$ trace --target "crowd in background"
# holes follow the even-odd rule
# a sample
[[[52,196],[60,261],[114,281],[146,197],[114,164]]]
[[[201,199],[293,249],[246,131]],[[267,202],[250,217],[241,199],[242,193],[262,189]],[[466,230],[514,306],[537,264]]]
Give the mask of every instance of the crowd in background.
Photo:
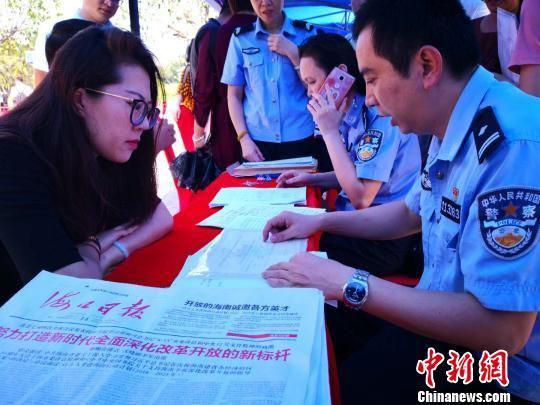
[[[536,164],[540,133],[540,2],[533,0],[440,1],[428,0],[371,0],[351,2],[356,16],[352,32],[340,35],[286,16],[283,0],[228,0],[218,16],[202,26],[187,51],[188,68],[182,73],[180,127],[186,149],[207,149],[221,171],[239,160],[256,162],[306,156],[318,158],[319,173],[283,172],[277,179],[277,187],[315,187],[339,190],[334,211],[314,217],[283,213],[268,222],[263,237],[276,243],[322,231],[320,247],[330,259],[303,254],[269,268],[263,275],[274,287],[316,287],[341,304],[336,309],[326,308],[326,319],[337,348],[344,402],[355,403],[359,386],[369,403],[397,403],[419,387],[413,363],[432,345],[442,351],[504,348],[510,355],[511,386],[514,402],[540,401],[540,325],[536,315],[540,307],[537,236],[539,226],[540,196]],[[15,107],[0,118],[0,233],[1,303],[8,299],[42,269],[79,277],[103,278],[111,268],[170,231],[173,219],[156,194],[155,155],[175,142],[171,124],[160,118],[158,95],[163,92],[159,71],[152,55],[140,39],[110,23],[120,0],[85,0],[73,19],[60,21],[38,38],[34,63],[36,88],[32,93],[18,83]],[[355,81],[340,104],[335,103],[326,80],[333,70]],[[399,273],[421,278],[417,289],[393,285],[383,278]],[[502,390],[501,386],[472,384],[455,390]],[[377,367],[377,358],[398,363],[394,371]],[[385,391],[389,379],[396,389]]]

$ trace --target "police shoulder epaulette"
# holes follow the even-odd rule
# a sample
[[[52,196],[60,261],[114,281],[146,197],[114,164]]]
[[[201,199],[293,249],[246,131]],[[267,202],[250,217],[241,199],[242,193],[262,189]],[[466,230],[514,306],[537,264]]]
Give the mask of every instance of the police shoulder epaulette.
[[[503,140],[505,136],[500,126],[492,108],[488,106],[480,110],[476,115],[471,126],[471,131],[472,131],[477,152],[479,163],[482,163],[488,155],[492,153]]]
[[[250,24],[244,26],[238,27],[235,29],[234,34],[236,36],[238,36],[244,33],[246,33],[254,30],[255,28],[255,24]]]
[[[308,32],[312,31],[314,27],[312,24],[302,20],[294,20],[293,19],[292,24],[295,28],[300,28],[308,31]]]

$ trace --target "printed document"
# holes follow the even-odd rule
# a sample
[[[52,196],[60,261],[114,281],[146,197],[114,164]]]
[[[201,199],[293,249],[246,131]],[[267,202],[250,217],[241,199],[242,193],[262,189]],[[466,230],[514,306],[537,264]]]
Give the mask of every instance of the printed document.
[[[295,213],[307,215],[316,215],[324,213],[325,209],[305,207],[296,207],[293,205],[276,205],[236,204],[231,204],[225,206],[219,211],[201,222],[197,225],[230,229],[257,230],[262,230],[269,220],[284,211],[289,211]]]
[[[262,188],[240,187],[221,188],[209,205],[211,207],[223,206],[236,203],[249,204],[264,204],[268,205],[281,204],[306,204],[306,187],[294,188]]]
[[[312,289],[226,289],[186,288],[164,289],[77,278],[42,272],[37,276],[0,309],[0,388],[2,403],[11,404],[190,404],[330,404],[329,384],[323,311],[323,297],[320,291]]]

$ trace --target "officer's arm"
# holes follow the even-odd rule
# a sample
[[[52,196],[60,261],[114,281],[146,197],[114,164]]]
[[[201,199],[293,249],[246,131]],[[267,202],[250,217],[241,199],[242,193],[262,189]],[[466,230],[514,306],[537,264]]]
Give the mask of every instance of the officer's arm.
[[[358,238],[374,240],[387,240],[396,239],[420,232],[421,228],[421,221],[420,217],[410,210],[407,206],[404,201],[397,201],[391,203],[364,209],[359,211],[337,212],[325,214],[319,217],[320,222],[319,226],[320,230],[336,234]]]
[[[359,179],[356,174],[356,167],[350,159],[343,143],[339,136],[325,137],[325,142],[333,165],[336,176],[340,185],[347,195],[355,209],[362,209],[370,207],[382,184],[380,181],[364,179]]]
[[[245,121],[243,108],[244,86],[228,85],[227,99],[230,116],[235,129],[238,134],[244,131],[247,131],[247,127]]]
[[[482,306],[475,297],[467,293],[459,293],[432,291],[409,288],[380,279],[374,276],[369,277],[369,296],[363,308],[366,312],[384,319],[413,332],[430,337],[434,339],[476,350],[485,350],[492,351],[503,349],[512,354],[519,352],[527,341],[531,333],[536,317],[536,312],[515,312],[490,310]]]

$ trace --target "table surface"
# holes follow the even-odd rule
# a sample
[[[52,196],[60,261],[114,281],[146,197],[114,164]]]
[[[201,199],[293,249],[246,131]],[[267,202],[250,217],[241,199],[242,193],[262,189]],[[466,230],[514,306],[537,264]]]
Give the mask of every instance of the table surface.
[[[188,207],[174,216],[174,223],[171,232],[161,239],[135,252],[123,263],[118,266],[105,278],[109,281],[123,282],[141,285],[159,287],[169,287],[178,274],[188,256],[193,254],[203,247],[220,233],[222,229],[196,226],[197,224],[220,209],[207,206],[221,188],[230,187],[249,187],[268,188],[275,187],[275,181],[258,181],[254,178],[235,178],[224,172],[203,191],[196,193]],[[321,201],[319,192],[308,187],[306,200],[309,207],[320,207]],[[308,250],[317,250],[319,234],[309,239]]]
[[[107,276],[105,280],[157,287],[169,287],[177,276],[188,256],[194,254],[220,233],[221,229],[197,226],[197,224],[220,209],[207,206],[221,188],[230,187],[253,187],[268,188],[275,187],[275,181],[258,181],[254,178],[235,178],[224,172],[203,191],[196,193],[187,207],[174,216],[174,223],[171,232],[161,239],[133,253],[126,261],[119,265]],[[327,333],[331,398],[334,405],[340,403],[338,377],[333,345]],[[306,200],[308,206],[317,208],[321,206],[321,199],[320,192],[316,189],[308,188]],[[308,250],[317,250],[320,235],[314,235],[308,241]]]

